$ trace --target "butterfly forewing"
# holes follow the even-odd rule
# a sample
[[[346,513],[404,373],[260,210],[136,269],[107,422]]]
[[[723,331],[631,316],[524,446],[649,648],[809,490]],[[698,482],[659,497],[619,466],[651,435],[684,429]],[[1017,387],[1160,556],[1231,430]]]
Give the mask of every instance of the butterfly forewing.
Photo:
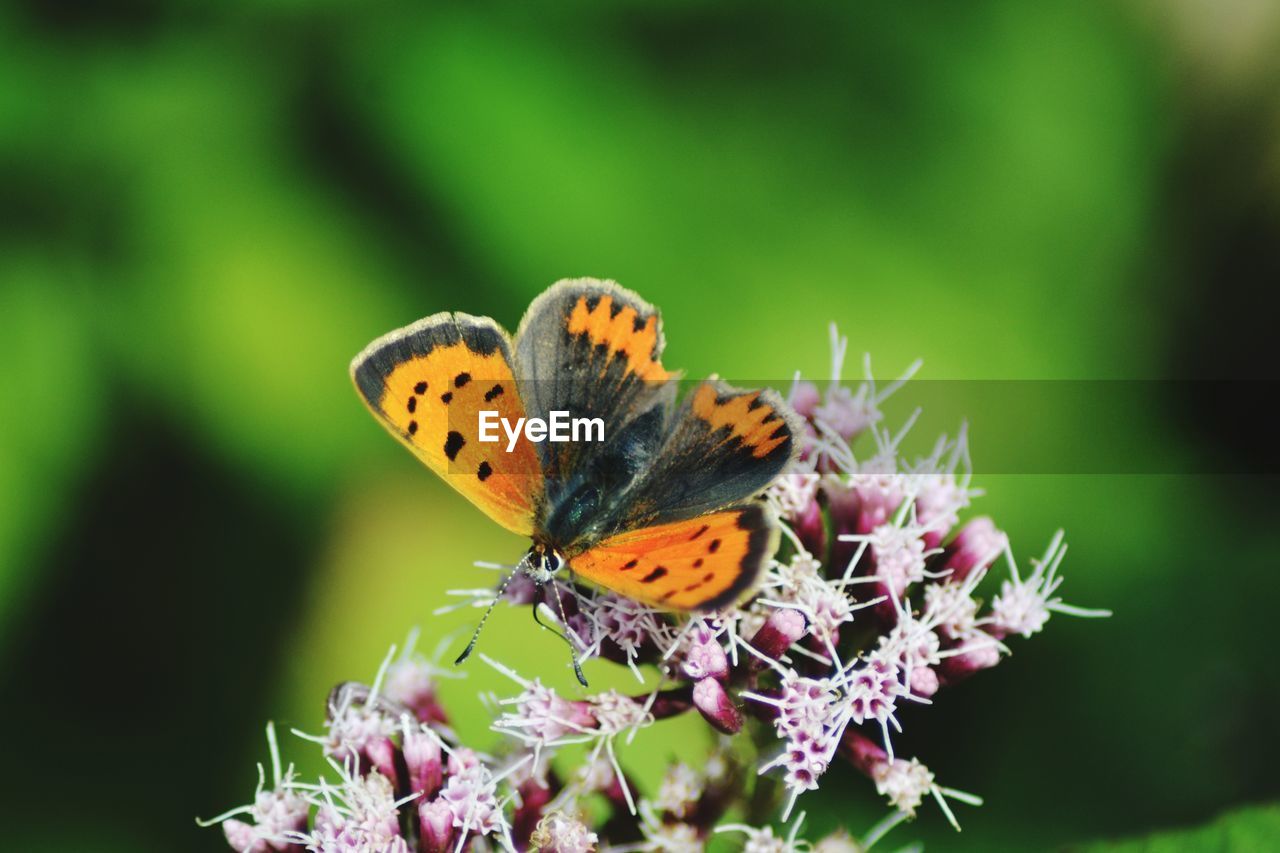
[[[507,530],[526,535],[535,533],[535,517],[542,493],[542,468],[531,443],[522,434],[508,453],[508,439],[498,427],[498,442],[479,441],[479,413],[486,409],[515,424],[525,413],[513,372],[508,334],[492,320],[463,314],[441,313],[373,341],[351,364],[351,375],[362,398],[388,430],[410,448],[430,468]]]
[[[665,436],[677,388],[660,361],[664,342],[658,310],[633,293],[611,282],[582,279],[561,281],[534,300],[521,323],[515,342],[515,368],[529,417],[547,418],[555,410],[586,420],[598,419],[603,424],[603,441],[545,442],[536,447],[543,464],[547,490],[544,515],[538,521],[556,546],[566,546],[607,529],[621,512],[620,501],[642,471],[648,468]]]

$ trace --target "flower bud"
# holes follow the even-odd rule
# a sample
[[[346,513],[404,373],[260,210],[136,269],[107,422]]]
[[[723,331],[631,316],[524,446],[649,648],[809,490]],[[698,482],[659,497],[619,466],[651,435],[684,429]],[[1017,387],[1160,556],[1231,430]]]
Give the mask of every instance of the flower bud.
[[[694,685],[692,693],[693,702],[705,719],[720,732],[727,734],[734,734],[742,729],[742,715],[733,703],[721,684],[715,678],[707,677],[699,681]]]
[[[948,684],[960,682],[981,670],[993,667],[1000,662],[1000,650],[994,643],[986,643],[978,642],[962,653],[953,655],[944,659],[939,666],[943,680]]]
[[[531,777],[519,786],[519,805],[512,816],[512,831],[517,843],[530,838],[544,819],[543,810],[553,797],[553,793],[550,787],[540,783]],[[530,842],[532,849],[542,849],[543,845]]]
[[[427,853],[445,853],[452,849],[454,832],[453,823],[453,812],[448,804],[438,798],[429,802],[421,802],[418,808],[421,849]]]
[[[926,666],[916,666],[911,671],[909,687],[912,695],[919,698],[928,698],[935,694],[939,687],[939,677],[933,668]]]
[[[788,402],[793,410],[805,418],[812,417],[821,402],[821,395],[817,386],[808,380],[795,383],[788,398]]]
[[[878,419],[879,415],[875,408],[874,401],[867,399],[863,394],[856,394],[844,385],[831,384],[828,388],[825,401],[815,408],[814,416],[836,432],[846,441],[852,441],[855,437]]]
[[[796,642],[803,637],[807,629],[806,619],[799,611],[787,608],[780,608],[773,611],[764,624],[751,640],[751,645],[764,656],[776,661]],[[752,665],[759,669],[766,664],[756,659]]]
[[[403,753],[408,770],[410,790],[417,793],[424,799],[434,796],[442,783],[443,773],[442,752],[438,739],[431,734],[421,730],[410,730],[403,737]]]
[[[447,769],[450,776],[460,776],[481,766],[480,759],[474,750],[466,747],[460,747],[452,750],[449,755],[447,763]]]
[[[398,703],[411,711],[420,722],[447,724],[447,717],[436,695],[435,672],[429,664],[419,659],[408,658],[396,661],[388,668],[383,694],[385,698]]]
[[[887,762],[888,758],[887,754],[881,747],[850,726],[845,732],[839,747],[839,751],[854,767],[867,776],[873,778],[876,770]]]
[[[222,828],[226,839],[230,847],[243,853],[270,853],[273,849],[265,839],[261,838],[250,824],[234,819],[229,819],[222,822]]]
[[[589,853],[596,850],[599,839],[596,833],[589,830],[581,821],[562,812],[552,812],[545,816],[537,826],[530,839],[530,849],[548,853]]]
[[[688,677],[695,680],[711,677],[719,679],[725,678],[729,671],[728,659],[721,645],[708,630],[700,629],[694,631],[685,653],[683,668]]]
[[[946,547],[940,560],[943,571],[949,571],[946,580],[959,583],[974,571],[988,568],[1006,547],[1008,536],[996,528],[990,517],[982,516],[969,520]]]
[[[383,736],[370,739],[365,746],[364,753],[373,769],[388,779],[394,786],[398,785],[398,774],[396,768],[396,757],[397,747],[388,737]]]
[[[809,553],[817,556],[821,559],[826,553],[827,540],[825,523],[821,506],[815,499],[809,503],[793,520],[793,528],[801,542]]]

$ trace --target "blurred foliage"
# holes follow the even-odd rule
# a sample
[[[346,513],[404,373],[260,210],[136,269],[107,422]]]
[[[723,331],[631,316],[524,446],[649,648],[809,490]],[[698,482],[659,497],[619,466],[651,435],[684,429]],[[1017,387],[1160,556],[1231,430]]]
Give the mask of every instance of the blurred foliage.
[[[671,367],[786,385],[795,369],[823,378],[832,319],[887,377],[923,356],[927,379],[1147,379],[1274,375],[1268,333],[1277,264],[1280,153],[1277,16],[1268,4],[1050,2],[780,7],[765,3],[384,4],[25,0],[0,9],[0,370],[9,399],[0,426],[0,650],[11,773],[2,801],[17,849],[220,849],[219,837],[189,823],[250,796],[265,718],[314,729],[331,683],[370,676],[390,644],[421,624],[426,644],[471,624],[470,612],[432,619],[448,588],[487,582],[471,560],[510,561],[522,548],[422,470],[369,420],[349,387],[345,364],[371,337],[440,309],[490,314],[511,328],[540,288],[573,274],[614,277],[663,308]],[[1249,399],[1207,408],[1194,385],[1149,383],[1117,421],[1047,398],[1048,412],[974,411],[975,448],[1030,445],[1065,460],[1098,446],[1152,449],[1168,459],[1168,475],[985,475],[979,507],[1010,531],[1020,559],[1038,553],[1056,526],[1068,528],[1067,601],[1115,608],[1110,623],[1058,621],[1005,664],[907,717],[904,750],[922,756],[946,783],[987,797],[955,837],[931,808],[899,834],[950,849],[1026,849],[1205,818],[1229,804],[1275,796],[1274,661],[1259,635],[1280,587],[1264,526],[1277,511],[1273,477],[1192,478],[1198,460],[1250,460],[1262,428]],[[558,643],[499,610],[483,649],[515,668],[570,684]],[[884,808],[866,781],[838,771],[802,803],[814,827],[871,825]],[[487,724],[474,695],[503,681],[476,659],[445,690],[465,735],[483,740]],[[694,727],[674,723],[636,751],[647,783],[667,756],[696,748]],[[624,687],[631,675],[599,669],[590,677]]]
[[[1145,838],[1093,844],[1079,849],[1097,853],[1190,853],[1194,851],[1229,851],[1270,849],[1280,837],[1280,806],[1262,806],[1233,811],[1198,829],[1156,833]]]

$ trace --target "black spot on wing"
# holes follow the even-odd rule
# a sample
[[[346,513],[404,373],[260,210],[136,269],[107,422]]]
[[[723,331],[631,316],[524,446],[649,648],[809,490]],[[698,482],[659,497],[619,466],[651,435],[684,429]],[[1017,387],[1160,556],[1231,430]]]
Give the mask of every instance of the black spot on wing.
[[[425,393],[428,388],[428,383],[425,381],[420,381],[414,386],[414,390],[415,394],[421,395]]]
[[[638,312],[633,321],[633,331],[638,333],[644,330],[647,325],[647,318],[643,317]]]
[[[412,436],[417,432],[418,428],[418,424],[416,420],[412,420],[408,423],[407,430],[408,434]]]
[[[417,396],[411,396],[407,403],[407,411],[411,414],[415,412],[417,404]]]
[[[457,455],[465,444],[465,439],[462,434],[456,431],[450,431],[447,436],[444,448],[444,452],[450,461],[454,461]]]
[[[471,378],[470,374],[466,372],[462,372],[457,375],[454,380],[455,387],[459,388],[463,387],[470,382]]]
[[[453,395],[453,391],[449,391],[441,394],[441,402],[447,405],[451,402]]]
[[[490,388],[484,395],[484,399],[486,402],[490,402],[497,397],[504,393],[504,387],[499,383]]]
[[[771,554],[768,553],[772,540],[772,524],[763,505],[753,504],[742,508],[736,520],[736,525],[739,529],[748,531],[747,551],[738,566],[739,574],[727,588],[712,598],[698,605],[697,610],[714,610],[737,602],[745,592],[753,587]]]
[[[704,534],[709,530],[709,525],[704,524],[690,537],[690,541],[695,540]]]
[[[478,467],[477,474],[478,479],[483,482],[492,474],[492,468],[487,461],[482,461]]]
[[[708,553],[715,553],[719,548],[722,541],[718,538],[714,538],[708,545]]]
[[[658,566],[640,580],[641,583],[651,583],[660,579],[668,574],[668,570],[662,566]]]
[[[632,559],[622,566],[623,571],[634,569],[638,564],[638,559]]]

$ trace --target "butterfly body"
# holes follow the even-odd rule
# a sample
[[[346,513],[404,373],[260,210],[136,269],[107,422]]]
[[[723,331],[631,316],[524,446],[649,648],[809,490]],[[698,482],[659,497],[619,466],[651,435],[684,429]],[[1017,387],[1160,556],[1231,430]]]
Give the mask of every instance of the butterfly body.
[[[529,537],[532,543],[517,569],[543,585],[565,569],[598,585],[648,604],[676,611],[708,610],[733,604],[749,594],[778,541],[777,521],[757,497],[795,454],[796,417],[772,391],[741,391],[716,380],[703,381],[677,403],[677,377],[660,364],[664,341],[658,311],[635,294],[611,282],[580,278],[558,283],[533,300],[513,340],[494,320],[458,313],[437,314],[374,341],[352,363],[352,378],[362,398],[384,426],[433,470],[503,527]],[[604,420],[603,441],[533,442],[524,434],[512,443],[484,441],[477,427],[481,411],[493,411],[512,422],[563,413]]]

